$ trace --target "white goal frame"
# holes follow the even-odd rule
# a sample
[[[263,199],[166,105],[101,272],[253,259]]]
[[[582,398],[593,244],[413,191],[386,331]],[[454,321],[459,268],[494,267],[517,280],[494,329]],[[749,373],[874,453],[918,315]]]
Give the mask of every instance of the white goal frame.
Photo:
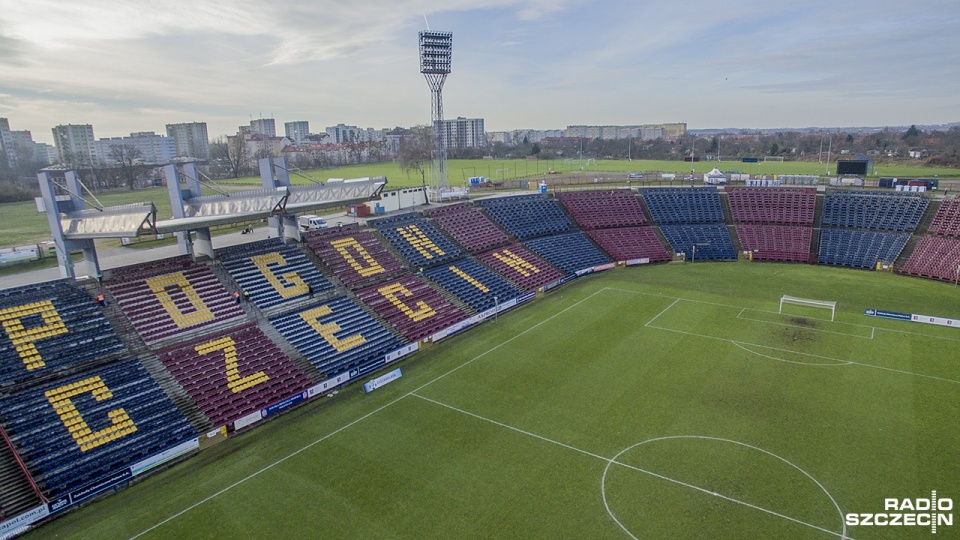
[[[808,299],[784,295],[780,300],[778,313],[782,315],[782,308],[785,303],[790,304],[829,309],[831,313],[830,321],[833,322],[834,320],[836,305],[836,301],[827,301]]]

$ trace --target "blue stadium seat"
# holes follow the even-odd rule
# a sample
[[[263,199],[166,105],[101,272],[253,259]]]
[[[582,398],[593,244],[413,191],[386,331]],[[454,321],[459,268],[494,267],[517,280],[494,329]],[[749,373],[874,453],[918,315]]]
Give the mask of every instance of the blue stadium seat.
[[[432,222],[411,213],[389,218],[385,218],[371,222],[396,251],[414,268],[429,267],[460,258],[461,250],[450,240],[441,233]]]
[[[0,399],[0,412],[6,421],[4,427],[37,483],[48,498],[56,498],[122,470],[148,457],[196,437],[197,433],[138,360],[125,360],[40,385]]]
[[[478,312],[484,311],[493,307],[497,304],[521,295],[521,291],[501,277],[472,258],[455,260],[450,263],[430,269],[426,272],[426,276]]]
[[[818,262],[824,264],[847,266],[871,269],[876,268],[877,263],[882,261],[891,263],[896,260],[911,235],[906,233],[839,228],[822,228],[821,232]]]
[[[576,232],[565,234],[538,238],[525,241],[524,245],[567,275],[589,268],[611,262],[610,258],[594,245],[583,232]]]
[[[489,216],[509,233],[518,239],[523,240],[539,236],[557,234],[571,230],[572,226],[557,201],[541,195],[519,195],[521,196],[501,197],[479,200],[476,204],[483,207]]]
[[[323,276],[313,264],[297,246],[285,244],[278,238],[219,250],[222,263],[243,291],[248,292],[250,299],[262,309],[269,308],[308,296],[311,289],[316,295],[331,290],[333,286],[331,282]]]
[[[69,366],[74,366],[123,351],[124,346],[105,318],[100,308],[87,293],[64,280],[0,290],[0,320],[3,324],[0,334],[0,385],[21,380]]]
[[[724,223],[723,209],[718,191],[711,187],[699,187],[697,188],[643,188],[639,190],[655,222],[661,225],[668,224]]]
[[[822,227],[851,227],[867,229],[899,231],[912,231],[916,229],[929,202],[920,193],[906,192],[884,192],[836,190],[825,195],[822,219]]]
[[[385,354],[398,348],[403,344],[397,337],[348,297],[338,297],[329,301],[270,319],[270,323],[300,352],[316,367],[329,377],[351,369],[361,369],[380,360]]]
[[[737,254],[728,230],[725,225],[665,225],[660,227],[662,233],[677,253],[681,252],[685,253],[687,260],[736,260]]]

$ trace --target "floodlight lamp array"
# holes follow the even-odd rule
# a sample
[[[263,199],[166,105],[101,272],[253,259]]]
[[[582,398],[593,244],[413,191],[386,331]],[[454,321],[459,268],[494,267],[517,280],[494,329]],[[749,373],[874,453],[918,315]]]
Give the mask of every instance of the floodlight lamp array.
[[[424,31],[419,33],[421,68],[421,74],[434,74],[445,75],[451,73],[452,55],[452,32],[440,32]]]

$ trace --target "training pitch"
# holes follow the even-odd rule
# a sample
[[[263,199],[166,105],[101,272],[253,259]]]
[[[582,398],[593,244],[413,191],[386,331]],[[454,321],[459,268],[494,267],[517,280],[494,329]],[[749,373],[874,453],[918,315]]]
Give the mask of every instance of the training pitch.
[[[213,447],[130,488],[39,528],[33,538],[744,538],[930,538],[931,526],[845,526],[845,515],[884,512],[884,498],[960,497],[960,329],[867,317],[866,308],[960,318],[960,290],[950,285],[888,274],[835,268],[741,262],[692,264],[619,269],[584,277],[479,327],[428,348],[400,365],[404,377],[367,395],[358,383]],[[835,321],[825,309],[788,305],[778,314],[778,301],[783,294],[838,302]],[[936,538],[960,534],[958,523],[938,529]]]

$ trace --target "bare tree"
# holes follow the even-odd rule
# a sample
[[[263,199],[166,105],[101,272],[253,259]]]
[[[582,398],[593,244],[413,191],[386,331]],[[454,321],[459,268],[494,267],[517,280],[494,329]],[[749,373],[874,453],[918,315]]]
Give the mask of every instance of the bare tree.
[[[240,174],[246,170],[248,158],[246,142],[241,134],[223,137],[221,136],[213,140],[210,145],[211,153],[211,158],[217,165],[226,169],[227,176],[235,178],[239,178]]]
[[[399,158],[401,169],[409,175],[411,171],[415,171],[419,172],[421,176],[421,180],[425,182],[425,170],[426,166],[432,159],[434,134],[431,127],[419,125],[414,127],[411,134],[403,137],[400,141],[399,146]]]
[[[119,187],[125,184],[132,191],[135,187],[135,181],[142,168],[142,151],[138,148],[134,146],[126,144],[118,144],[109,146],[108,157],[118,164],[118,183],[115,187]]]

